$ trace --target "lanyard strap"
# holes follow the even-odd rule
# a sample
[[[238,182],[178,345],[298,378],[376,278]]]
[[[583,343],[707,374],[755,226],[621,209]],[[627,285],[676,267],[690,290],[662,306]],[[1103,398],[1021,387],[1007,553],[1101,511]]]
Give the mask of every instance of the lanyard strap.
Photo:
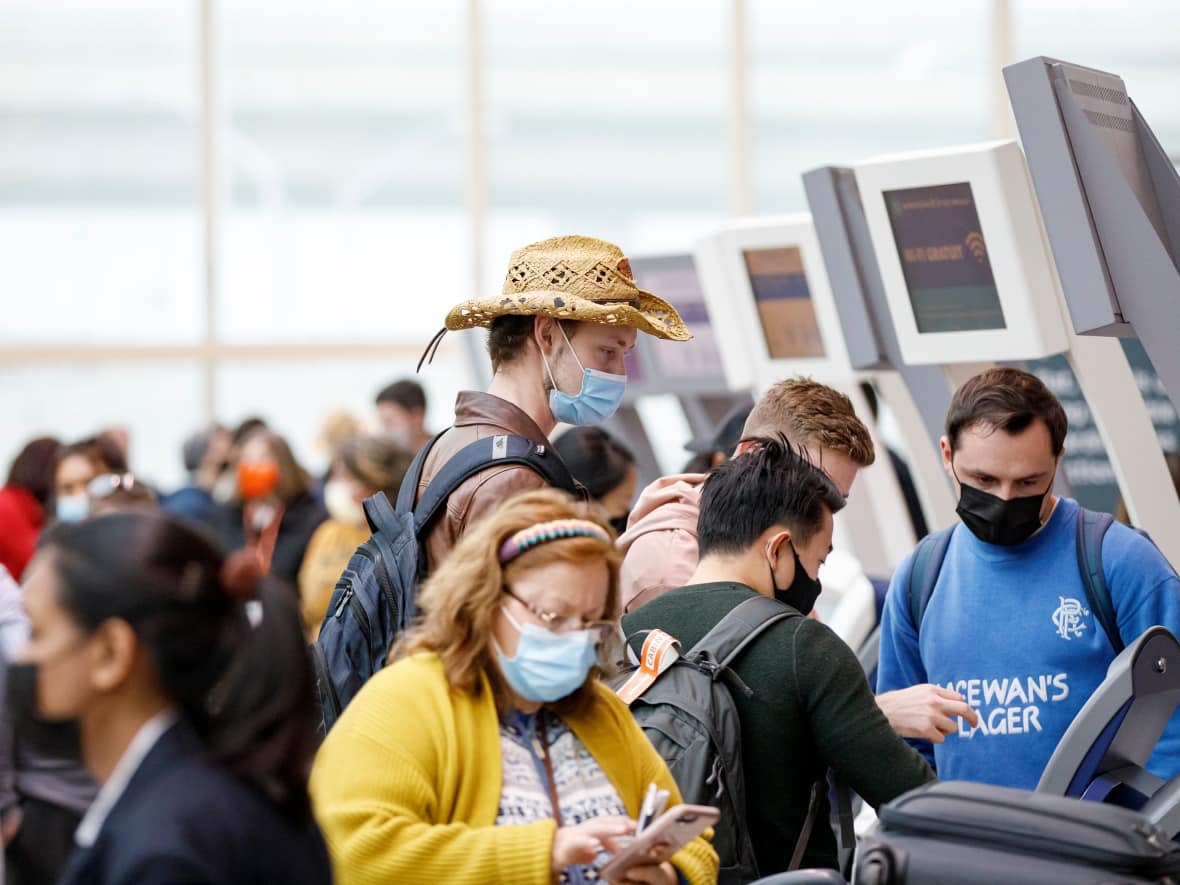
[[[242,512],[245,532],[246,549],[253,551],[258,560],[259,566],[263,574],[269,574],[275,548],[284,510],[281,504],[269,502],[261,502],[249,501]]]
[[[562,818],[553,767],[548,747],[547,731],[542,713],[539,712],[537,718],[537,726],[540,739],[542,759],[547,777],[547,786],[553,814],[559,828],[563,826]]]

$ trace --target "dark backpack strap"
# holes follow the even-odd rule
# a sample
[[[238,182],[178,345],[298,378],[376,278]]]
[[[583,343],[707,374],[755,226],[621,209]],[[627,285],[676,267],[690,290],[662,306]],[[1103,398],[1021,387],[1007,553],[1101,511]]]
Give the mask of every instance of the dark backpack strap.
[[[435,436],[422,446],[413,459],[400,485],[396,505],[397,512],[407,513],[413,512],[418,487],[420,483],[425,462],[430,452],[438,441],[447,431],[445,430]]]
[[[821,796],[826,793],[828,783],[826,777],[815,782],[812,787],[807,814],[793,851],[787,871],[799,870],[802,860],[819,812]]]
[[[947,528],[926,536],[917,545],[912,561],[907,588],[910,614],[915,631],[919,631],[923,616],[933,594],[942,565],[955,527]]]
[[[383,491],[379,491],[363,501],[363,509],[372,535],[392,535],[396,533],[395,512],[394,508]]]
[[[1103,629],[1116,655],[1124,649],[1125,645],[1119,632],[1117,620],[1103,568],[1101,549],[1104,536],[1115,520],[1110,514],[1088,510],[1078,505],[1076,550],[1079,569],[1088,604],[1097,621]]]
[[[763,632],[775,623],[794,617],[803,617],[799,612],[772,598],[760,595],[745,600],[730,611],[685,655],[690,658],[706,652],[720,667],[727,667]]]
[[[433,478],[414,507],[416,533],[420,537],[429,527],[442,510],[451,494],[468,479],[488,468],[505,465],[517,465],[527,467],[541,476],[549,486],[577,495],[577,487],[572,476],[560,457],[549,445],[537,443],[524,437],[513,435],[497,435],[476,440],[463,448],[447,461]]]
[[[363,503],[365,516],[372,535],[382,541],[393,538],[397,533],[396,512],[412,512],[415,491],[419,482],[425,461],[434,444],[443,435],[440,433],[424,444],[415,456],[402,481],[398,492],[396,508],[388,499],[385,493],[380,491],[366,499]]]
[[[838,826],[836,827],[837,843],[837,854],[840,872],[851,879],[852,863],[856,846],[856,840],[851,790],[840,780],[834,771],[829,770],[829,780],[835,796]]]

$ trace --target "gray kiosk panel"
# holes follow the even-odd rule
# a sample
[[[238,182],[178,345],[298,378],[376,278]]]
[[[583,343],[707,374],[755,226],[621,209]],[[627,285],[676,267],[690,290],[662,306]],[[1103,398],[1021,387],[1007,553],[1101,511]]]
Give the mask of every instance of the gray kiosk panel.
[[[1040,56],[1003,69],[1019,132],[1075,330],[1080,334],[1137,335],[1174,403],[1180,403],[1180,350],[1174,346],[1174,331],[1180,327],[1180,177],[1128,94],[1121,79],[1112,74]]]
[[[1180,832],[1180,774],[1166,783],[1146,770],[1146,765],[1180,701],[1180,643],[1170,631],[1160,626],[1150,628],[1112,661],[1105,679],[1085,703],[1058,744],[1039,781],[1036,790],[1065,796],[1138,805],[1121,795],[1127,788],[1148,801],[1142,810],[1173,837]]]
[[[638,335],[636,348],[640,354],[645,374],[644,386],[658,392],[694,395],[725,395],[731,392],[726,383],[723,366],[693,256],[689,253],[631,258],[631,267],[635,281],[641,288],[657,293],[671,302],[680,313],[694,339],[686,342],[663,341],[647,335]]]
[[[951,391],[938,365],[909,366],[904,361],[894,328],[853,169],[830,166],[808,171],[802,178],[830,285],[853,368],[863,370],[892,369],[900,374],[918,409],[927,432],[936,445],[943,431],[944,420],[950,404]]]

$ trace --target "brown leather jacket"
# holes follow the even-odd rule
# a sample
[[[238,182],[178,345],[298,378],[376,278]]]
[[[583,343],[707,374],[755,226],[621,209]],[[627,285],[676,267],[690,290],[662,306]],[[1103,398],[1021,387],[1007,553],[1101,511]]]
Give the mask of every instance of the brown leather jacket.
[[[426,545],[428,567],[431,573],[450,551],[467,528],[490,514],[508,497],[521,492],[543,488],[547,485],[540,475],[527,467],[511,465],[487,468],[463,483],[448,499],[445,513],[428,535]],[[417,492],[417,498],[445,463],[465,446],[480,438],[506,434],[519,435],[540,443],[547,443],[547,437],[527,414],[511,402],[483,392],[463,391],[457,396],[454,425],[436,443],[426,459]]]

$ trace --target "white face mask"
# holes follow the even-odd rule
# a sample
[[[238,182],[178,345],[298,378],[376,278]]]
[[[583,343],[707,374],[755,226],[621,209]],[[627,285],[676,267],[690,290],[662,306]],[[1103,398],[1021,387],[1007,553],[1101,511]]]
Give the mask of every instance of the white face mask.
[[[410,427],[408,425],[386,426],[383,432],[387,438],[404,450],[410,451],[413,443]]]
[[[325,506],[332,519],[352,525],[362,525],[366,522],[362,503],[356,501],[349,483],[339,480],[329,480],[324,487],[324,496]]]
[[[211,495],[216,502],[222,504],[226,504],[232,501],[237,493],[237,480],[236,471],[230,470],[225,470],[217,479],[214,484]]]

